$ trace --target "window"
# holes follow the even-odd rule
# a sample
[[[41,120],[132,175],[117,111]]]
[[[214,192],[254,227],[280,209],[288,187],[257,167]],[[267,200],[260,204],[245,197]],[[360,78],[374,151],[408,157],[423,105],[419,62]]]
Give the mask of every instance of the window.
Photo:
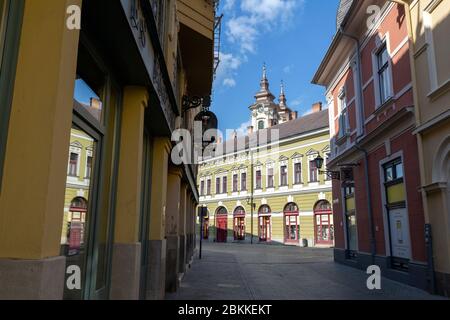
[[[92,174],[92,165],[93,157],[91,156],[87,156],[86,171],[86,179],[90,179]]]
[[[267,179],[267,187],[269,188],[273,188],[274,186],[274,172],[273,168],[269,168],[268,170]]]
[[[406,202],[406,197],[404,185],[404,173],[402,161],[401,159],[397,159],[385,165],[384,164],[385,185],[388,207],[404,207]]]
[[[301,175],[302,175],[301,168],[301,163],[295,163],[294,167],[295,183],[296,184],[301,184],[302,180]]]
[[[355,189],[354,184],[348,184],[344,186],[345,209],[346,223],[347,247],[349,251],[348,256],[350,258],[355,258],[356,256],[355,252],[357,251],[357,230],[356,213],[355,208],[356,210],[355,197]]]
[[[233,192],[238,192],[238,176],[239,175],[235,174],[233,176]]]
[[[247,189],[247,173],[245,172],[241,174],[241,191],[246,191]]]
[[[347,135],[348,129],[348,112],[347,107],[346,96],[344,88],[342,88],[338,98],[338,106],[340,114],[339,117],[339,125],[338,138],[342,138]]]
[[[287,176],[287,166],[281,166],[280,177],[281,181],[279,182],[281,182],[281,186],[286,186],[288,185]]]
[[[376,55],[377,62],[377,66],[379,89],[380,105],[386,102],[391,96],[391,89],[390,66],[390,59],[386,44],[384,44],[381,48]]]
[[[258,129],[261,130],[265,128],[265,126],[264,121],[259,121],[258,124]]]
[[[75,177],[78,176],[78,165],[79,155],[76,153],[72,153],[74,152],[70,153],[69,168],[69,176]]]
[[[310,182],[318,182],[318,170],[316,164],[317,163],[313,160],[309,162],[310,174]]]
[[[261,170],[257,170],[259,171],[256,171],[256,189],[261,189],[262,187],[262,175]]]
[[[223,194],[227,194],[228,192],[228,187],[227,185],[228,183],[226,175],[224,178],[223,176],[222,185],[222,192]]]
[[[207,195],[211,195],[211,179],[208,179],[207,182]]]
[[[221,192],[220,193],[221,180],[220,178],[216,178],[216,194],[220,194]]]
[[[205,194],[205,182],[203,179],[200,184],[200,192],[201,196],[204,196]]]

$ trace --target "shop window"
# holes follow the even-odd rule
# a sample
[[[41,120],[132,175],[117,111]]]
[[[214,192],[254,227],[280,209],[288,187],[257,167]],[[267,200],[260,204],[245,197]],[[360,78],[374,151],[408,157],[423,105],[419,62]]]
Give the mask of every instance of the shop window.
[[[406,192],[404,182],[404,173],[402,159],[400,158],[384,165],[384,184],[386,199],[386,206],[389,224],[389,227],[391,258],[392,267],[404,271],[408,271],[409,267],[409,261],[411,258],[411,249],[408,213],[406,209]]]
[[[285,243],[298,243],[300,238],[299,219],[299,211],[298,206],[294,203],[288,203],[284,209],[284,227]]]
[[[315,222],[315,231],[316,243],[326,245],[332,245],[334,241],[334,228],[333,217],[331,208],[331,204],[325,200],[320,200],[314,208]]]
[[[246,230],[245,223],[245,209],[242,207],[237,207],[234,212],[234,238],[235,240],[240,241],[245,240],[245,235],[246,237],[245,230]]]
[[[355,194],[355,189],[354,184],[348,184],[344,186],[345,209],[346,225],[347,247],[348,252],[347,257],[352,259],[356,257],[356,252],[358,247],[357,242],[357,224],[356,217]]]
[[[258,213],[259,219],[258,217],[259,223],[259,241],[262,242],[267,242],[271,241],[271,210],[269,206],[268,205],[264,205],[259,208]]]
[[[66,203],[62,228],[61,247],[62,254],[66,256],[66,266],[77,266],[81,269],[82,279],[82,285],[81,290],[72,290],[64,285],[64,299],[107,299],[109,295],[109,281],[111,269],[109,258],[112,253],[112,225],[114,218],[114,209],[118,170],[117,151],[119,146],[121,89],[114,81],[110,72],[104,65],[104,61],[94,45],[82,35],[78,51],[77,75],[73,100],[73,120],[71,132],[70,150],[67,161],[67,183],[65,191],[65,199],[70,199],[71,203]],[[82,177],[89,179],[71,179],[71,175]]]

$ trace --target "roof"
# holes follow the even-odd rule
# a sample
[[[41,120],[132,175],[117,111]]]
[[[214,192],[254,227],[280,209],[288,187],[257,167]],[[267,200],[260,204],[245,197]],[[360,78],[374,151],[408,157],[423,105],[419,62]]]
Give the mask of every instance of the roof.
[[[339,30],[347,15],[354,1],[355,0],[340,0],[339,7],[338,7],[336,23],[337,30]]]
[[[328,110],[324,110],[319,112],[313,113],[297,119],[266,129],[260,130],[248,136],[237,138],[237,141],[229,140],[222,144],[217,145],[215,157],[248,149],[250,145],[256,147],[257,140],[261,140],[261,146],[271,142],[272,142],[272,132],[275,130],[279,130],[279,140],[282,140],[293,137],[327,128],[329,127],[329,117]],[[267,141],[262,140],[267,136]],[[226,147],[226,151],[222,151]]]

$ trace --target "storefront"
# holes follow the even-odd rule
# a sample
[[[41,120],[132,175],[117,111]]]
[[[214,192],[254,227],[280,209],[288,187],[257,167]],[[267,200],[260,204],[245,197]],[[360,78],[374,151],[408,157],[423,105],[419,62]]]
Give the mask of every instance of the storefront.
[[[334,241],[334,231],[333,216],[331,206],[329,202],[325,200],[320,200],[316,205],[314,209],[315,225],[315,240],[316,244],[321,245],[333,245]]]
[[[262,242],[270,242],[271,240],[271,210],[269,206],[268,205],[264,205],[262,206],[261,206],[258,213],[259,227],[259,241]]]
[[[226,208],[225,207],[221,207],[217,209],[216,214],[216,242],[220,243],[224,243],[227,242],[227,233],[228,235],[227,225],[228,213]]]
[[[298,206],[294,203],[288,203],[284,209],[284,223],[285,221],[284,229],[284,240],[286,244],[298,244],[300,239],[299,224],[299,210]]]
[[[245,210],[244,208],[239,206],[234,210],[233,219],[234,223],[233,224],[234,236],[234,240],[237,241],[241,241],[245,240],[246,225],[245,222]]]

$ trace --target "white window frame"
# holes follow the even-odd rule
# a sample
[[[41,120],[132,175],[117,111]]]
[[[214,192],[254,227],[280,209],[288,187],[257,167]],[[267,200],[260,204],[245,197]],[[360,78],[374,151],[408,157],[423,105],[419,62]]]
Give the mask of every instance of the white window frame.
[[[316,154],[312,154],[308,155],[307,161],[308,165],[308,185],[311,186],[319,186],[320,182],[320,176],[319,172],[317,172],[317,176],[318,180],[317,182],[313,182],[311,181],[311,177],[310,162],[315,160],[317,157],[318,153],[314,153]],[[319,171],[318,168],[317,171]]]
[[[394,95],[393,82],[393,75],[392,71],[393,69],[392,56],[392,52],[390,46],[390,37],[388,32],[383,39],[377,41],[376,46],[372,52],[372,72],[374,81],[375,101],[375,110],[377,110],[388,102],[392,99]],[[388,56],[388,63],[387,72],[389,83],[388,89],[389,91],[388,95],[385,101],[381,102],[381,88],[379,74],[379,70],[378,57],[380,53],[385,45]]]
[[[268,162],[266,165],[266,191],[273,191],[275,188],[275,163],[273,162]],[[273,182],[272,186],[269,186],[269,169],[271,169],[273,170],[273,174],[272,176]]]
[[[338,113],[339,111],[338,119],[339,127],[337,131],[337,134],[338,140],[347,137],[349,133],[349,118],[347,100],[346,90],[345,87],[342,87],[339,92],[338,97],[337,104],[338,102]],[[344,126],[342,126],[343,120],[344,122]]]
[[[255,166],[254,171],[254,184],[255,190],[262,190],[264,185],[263,184],[263,170],[262,165],[258,165],[260,166]],[[260,188],[257,188],[257,174],[256,174],[259,170],[261,173],[261,184]]]
[[[296,186],[303,185],[304,181],[303,176],[303,168],[304,170],[303,161],[303,156],[301,156],[293,158],[292,171],[292,177],[293,185],[298,185]],[[300,163],[301,167],[300,183],[296,183],[295,175],[296,175],[295,169],[295,165],[299,163]]]
[[[68,162],[67,170],[67,174],[70,178],[80,178],[80,169],[82,158],[82,146],[78,146],[78,143],[72,143],[70,146]],[[70,170],[70,158],[72,153],[77,154],[78,156],[77,167],[76,172],[76,176],[77,177],[69,176]]]
[[[279,186],[280,190],[282,190],[288,188],[289,184],[289,160],[284,160],[279,162]],[[286,175],[287,183],[286,185],[282,185],[281,182],[281,176],[282,171],[281,169],[284,165],[286,168]]]

